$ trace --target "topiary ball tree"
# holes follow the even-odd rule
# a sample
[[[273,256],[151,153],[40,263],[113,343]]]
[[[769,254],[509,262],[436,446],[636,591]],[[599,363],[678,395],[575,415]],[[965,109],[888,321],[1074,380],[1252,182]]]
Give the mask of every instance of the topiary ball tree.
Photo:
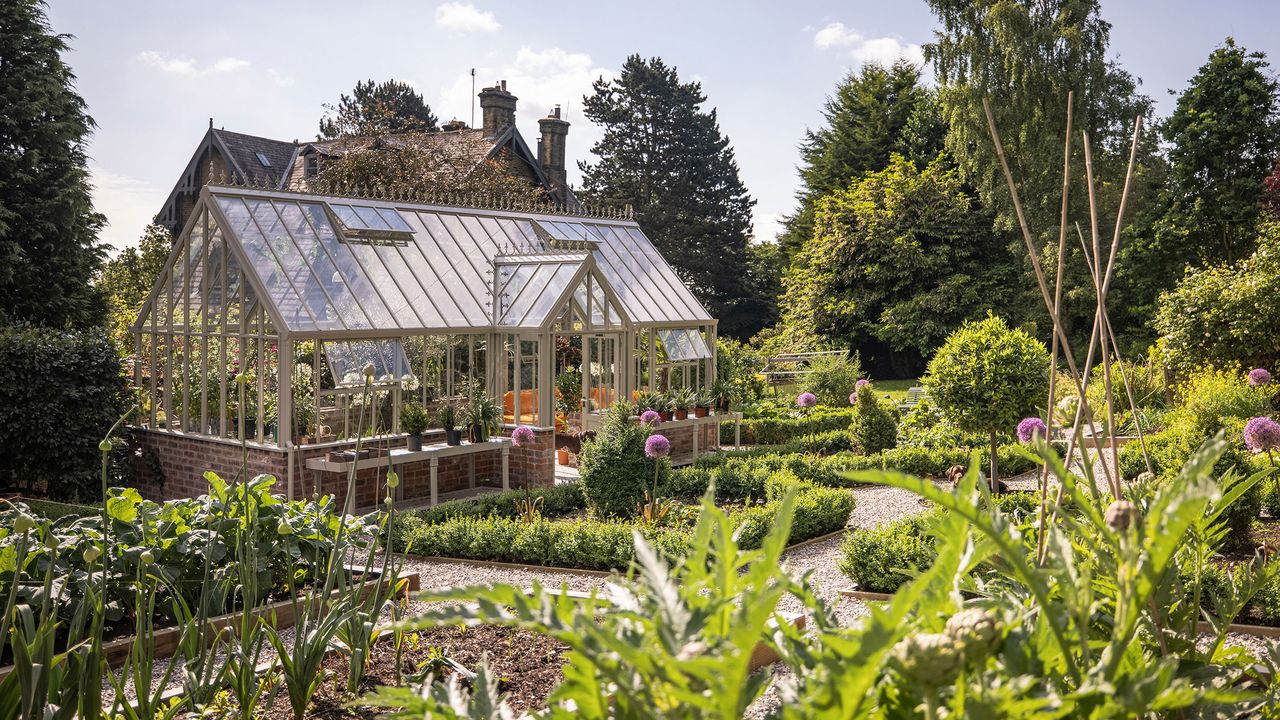
[[[932,401],[946,417],[963,430],[988,434],[990,438],[990,482],[994,485],[998,475],[996,452],[999,433],[1012,431],[1022,418],[1036,413],[1037,403],[1045,401],[1050,361],[1044,345],[1023,330],[1009,328],[1001,317],[989,316],[984,320],[967,322],[947,339],[929,363],[925,383]]]
[[[874,390],[869,383],[860,386],[854,394],[854,410],[850,425],[852,443],[856,450],[866,455],[873,455],[896,446],[897,442],[897,420],[894,412],[877,398]]]

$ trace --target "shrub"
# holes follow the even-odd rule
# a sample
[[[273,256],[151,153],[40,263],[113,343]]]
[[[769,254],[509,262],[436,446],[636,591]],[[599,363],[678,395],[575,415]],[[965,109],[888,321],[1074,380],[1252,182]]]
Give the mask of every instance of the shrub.
[[[597,515],[627,517],[633,515],[638,504],[643,501],[645,491],[652,485],[656,462],[659,466],[660,484],[664,484],[670,471],[667,459],[656,461],[647,457],[644,451],[648,431],[631,420],[626,409],[615,407],[609,411],[603,426],[594,439],[584,443],[579,459],[579,467],[582,489],[588,505]]]
[[[404,537],[419,525],[437,523],[456,518],[497,516],[504,517],[517,517],[516,502],[533,498],[542,498],[540,509],[541,514],[548,517],[562,516],[584,508],[586,504],[581,483],[566,483],[545,488],[517,489],[470,498],[448,501],[435,506],[410,509],[396,513],[396,529],[398,537]]]
[[[107,338],[99,332],[78,332],[19,326],[0,327],[0,385],[6,388],[5,402],[0,403],[0,437],[4,437],[4,452],[0,454],[0,489],[70,501],[101,501],[99,442],[129,405],[120,360]]]
[[[989,434],[991,460],[995,471],[998,435],[1016,426],[1020,419],[1034,413],[1038,401],[1044,401],[1049,369],[1048,354],[1043,344],[1021,329],[1009,329],[1003,319],[991,315],[985,320],[967,323],[950,336],[929,364],[925,383],[933,400],[945,415],[962,430]]]
[[[855,390],[857,381],[862,376],[859,358],[855,356],[837,355],[833,356],[819,356],[809,363],[809,372],[802,376],[801,390],[815,394],[822,404],[832,406],[847,405],[848,399]]]
[[[818,406],[805,417],[783,416],[744,418],[740,424],[741,439],[743,443],[761,445],[781,445],[810,435],[839,430],[846,431],[852,418],[853,409],[848,407],[836,408]],[[721,444],[732,444],[734,440],[734,423],[721,423]]]
[[[910,578],[910,570],[925,570],[934,562],[934,538],[928,533],[935,516],[919,515],[892,521],[873,529],[858,528],[850,531],[842,544],[839,568],[863,591],[891,593]]]
[[[896,411],[893,406],[881,402],[870,385],[865,385],[856,391],[856,400],[853,416],[849,430],[854,450],[867,455],[874,454],[895,447],[897,442],[897,426]]]
[[[897,446],[930,448],[985,447],[989,442],[989,437],[981,434],[961,431],[951,420],[946,419],[934,403],[926,396],[901,416],[897,431]],[[1015,434],[1011,431],[1000,436],[1003,442],[1012,442]]]

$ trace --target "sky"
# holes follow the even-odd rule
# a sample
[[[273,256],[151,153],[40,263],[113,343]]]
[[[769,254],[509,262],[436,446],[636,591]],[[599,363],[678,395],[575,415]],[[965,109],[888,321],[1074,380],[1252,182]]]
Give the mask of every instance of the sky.
[[[212,118],[217,127],[284,140],[313,140],[326,103],[334,103],[359,80],[392,78],[413,84],[440,119],[472,120],[471,68],[476,68],[477,89],[505,79],[518,99],[518,127],[532,146],[538,134],[536,121],[558,103],[571,123],[567,149],[571,184],[581,181],[575,162],[590,159],[590,149],[601,133],[580,115],[582,99],[596,79],[613,77],[629,55],[660,56],[686,80],[698,80],[735,151],[743,181],[755,200],[755,237],[766,241],[777,235],[780,219],[794,209],[799,144],[806,130],[821,126],[821,105],[844,75],[870,61],[890,62],[901,56],[919,61],[938,24],[924,0],[648,2],[502,2],[498,0],[343,0],[203,0],[49,0],[48,15],[55,31],[74,35],[67,58],[98,127],[88,146],[97,207],[110,221],[101,238],[115,248],[132,245],[168,196]],[[1111,54],[1142,82],[1141,90],[1156,100],[1157,114],[1168,115],[1175,101],[1169,90],[1180,90],[1228,34],[1244,47],[1280,57],[1280,2],[1236,0],[1103,0],[1103,17],[1112,23]]]

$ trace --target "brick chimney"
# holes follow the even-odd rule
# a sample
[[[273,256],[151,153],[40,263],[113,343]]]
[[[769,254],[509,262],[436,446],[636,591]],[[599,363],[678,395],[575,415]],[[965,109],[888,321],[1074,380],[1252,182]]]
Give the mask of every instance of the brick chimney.
[[[551,182],[553,192],[562,198],[566,197],[567,180],[566,161],[566,137],[570,123],[561,118],[561,107],[557,104],[553,111],[545,118],[539,119],[540,138],[538,145],[539,163]]]
[[[482,89],[478,95],[482,112],[484,136],[490,138],[494,137],[507,128],[515,125],[515,117],[517,97],[507,92],[505,79],[497,85]]]

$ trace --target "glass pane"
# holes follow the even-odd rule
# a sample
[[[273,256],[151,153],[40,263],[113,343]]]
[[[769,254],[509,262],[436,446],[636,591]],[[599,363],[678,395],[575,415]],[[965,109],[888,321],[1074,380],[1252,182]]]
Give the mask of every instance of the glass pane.
[[[391,229],[389,224],[381,217],[376,209],[372,207],[360,206],[354,206],[355,211],[362,221],[362,226],[371,229]]]
[[[325,329],[356,328],[368,328],[371,324],[354,296],[349,285],[308,221],[307,215],[297,203],[279,203],[277,207],[286,226],[293,238],[303,262],[311,268],[311,272],[300,289],[318,327]]]
[[[324,344],[325,356],[336,385],[340,387],[355,387],[364,385],[363,367],[371,362],[374,367],[374,380],[380,382],[387,382],[415,377],[399,340],[369,340],[348,342],[328,342]]]
[[[685,361],[709,358],[711,354],[706,344],[701,337],[701,333],[693,329],[676,329],[674,330],[658,330],[657,333],[669,361]]]
[[[268,241],[259,230],[249,209],[241,199],[221,197],[217,199],[229,223],[229,231],[240,240],[241,247],[272,302],[291,327],[309,328],[313,323],[291,285],[287,275],[278,263],[268,245]]]
[[[327,253],[334,267],[334,275],[330,276],[331,287],[345,286],[346,296],[363,310],[368,319],[367,324],[360,327],[396,328],[394,321],[366,272],[353,255],[349,244],[340,241],[321,205],[304,202],[301,207],[308,220],[318,242]],[[341,313],[343,304],[335,299]]]
[[[410,227],[395,209],[389,208],[376,208],[377,211],[382,219],[393,230],[408,232],[413,232]]]

